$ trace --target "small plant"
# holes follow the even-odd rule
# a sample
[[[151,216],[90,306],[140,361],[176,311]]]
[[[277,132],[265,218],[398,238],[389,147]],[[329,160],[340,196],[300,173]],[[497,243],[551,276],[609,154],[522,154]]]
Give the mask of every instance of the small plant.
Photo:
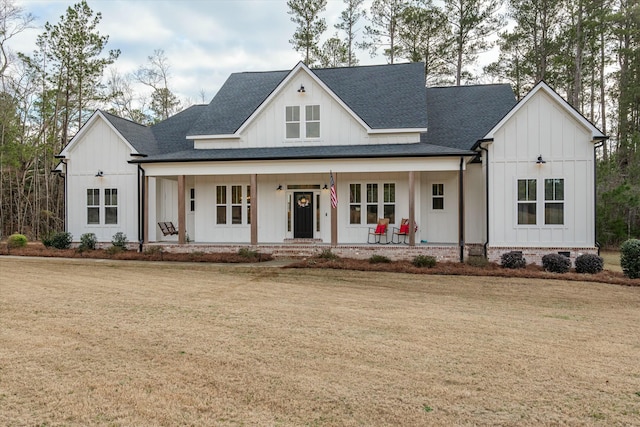
[[[95,234],[93,233],[84,233],[80,238],[80,244],[79,249],[80,251],[89,250],[95,250],[97,242],[97,238]]]
[[[482,268],[486,267],[489,263],[488,259],[483,256],[474,255],[470,255],[465,261],[467,265],[474,267]]]
[[[16,233],[14,233],[8,237],[7,244],[8,248],[18,248],[25,247],[27,244],[28,240],[26,236],[22,234]]]
[[[604,262],[603,258],[597,255],[593,254],[582,254],[577,257],[575,261],[576,272],[581,273],[596,274],[602,271],[604,266]]]
[[[369,263],[373,264],[380,263],[390,263],[391,261],[388,257],[380,255],[372,255],[369,259]]]
[[[144,254],[147,255],[162,255],[163,253],[163,248],[160,246],[147,246],[144,250]]]
[[[501,257],[501,265],[503,268],[518,269],[526,267],[526,260],[523,255],[521,251],[509,251],[511,252],[504,253]]]
[[[248,248],[240,248],[238,251],[238,255],[239,255],[244,258],[249,259],[253,259],[257,257],[258,256],[258,252],[254,250],[252,250]]]
[[[118,232],[112,236],[112,243],[113,247],[117,247],[121,250],[126,250],[128,241],[126,234],[122,232]]]
[[[339,259],[339,256],[334,253],[329,249],[323,249],[320,254],[317,255],[318,258],[329,260],[335,260]]]
[[[43,243],[45,247],[52,247],[58,249],[69,249],[71,245],[72,241],[72,237],[71,233],[67,232],[55,232],[42,239],[42,243]]]
[[[124,249],[120,246],[112,246],[105,249],[105,252],[110,255],[114,255],[122,252],[126,249]]]
[[[423,410],[428,413],[433,411],[433,408],[428,405],[424,404],[426,405],[423,405]]]
[[[622,244],[621,249],[621,256],[620,263],[624,274],[631,279],[640,278],[640,239],[629,239]]]
[[[560,254],[554,253],[553,253],[542,256],[542,263],[544,270],[551,272],[558,273],[565,273],[569,271],[571,267],[571,262],[570,258]]]
[[[417,256],[413,258],[412,263],[415,267],[423,268],[424,267],[431,268],[435,267],[435,266],[437,262],[435,258],[431,256],[423,255],[417,255]]]

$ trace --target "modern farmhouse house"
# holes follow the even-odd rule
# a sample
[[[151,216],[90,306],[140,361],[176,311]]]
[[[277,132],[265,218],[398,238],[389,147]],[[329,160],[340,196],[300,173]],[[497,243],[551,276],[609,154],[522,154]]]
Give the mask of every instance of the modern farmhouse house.
[[[495,260],[508,250],[521,250],[531,260],[550,252],[569,252],[572,258],[580,253],[595,252],[595,147],[605,136],[542,81],[518,104],[508,84],[426,88],[422,63],[311,70],[301,62],[290,71],[233,73],[208,105],[196,105],[154,126],[144,126],[97,110],[60,154],[59,171],[66,177],[67,229],[77,241],[83,233],[95,233],[99,241],[108,242],[119,231],[144,244],[166,244],[179,251],[198,246],[210,250],[248,245],[271,253],[286,247],[316,250],[329,247],[345,256],[368,256],[375,250],[406,257],[422,253],[445,259],[462,260],[472,247]]]

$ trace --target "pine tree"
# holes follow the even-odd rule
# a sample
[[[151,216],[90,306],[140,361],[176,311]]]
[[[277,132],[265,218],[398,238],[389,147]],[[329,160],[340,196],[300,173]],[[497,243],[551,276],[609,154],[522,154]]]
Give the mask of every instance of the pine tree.
[[[319,56],[319,41],[320,37],[327,27],[325,19],[319,16],[326,8],[327,0],[288,0],[287,4],[289,8],[288,14],[291,15],[291,21],[298,25],[290,42],[293,46],[295,50],[304,54],[304,63],[308,66],[312,66]]]
[[[372,56],[376,54],[379,47],[386,46],[384,53],[389,63],[393,64],[400,51],[397,41],[399,32],[399,23],[400,17],[403,11],[408,5],[407,0],[374,0],[371,9],[371,20],[372,26],[365,26],[365,37],[367,41],[362,43],[362,47],[369,49]]]
[[[360,19],[365,16],[365,12],[361,9],[364,0],[343,0],[347,8],[340,14],[340,22],[335,24],[335,28],[344,31],[346,38],[345,42],[347,49],[348,65],[349,67],[358,65],[358,60],[353,49],[358,45],[355,41],[358,29],[356,27]]]

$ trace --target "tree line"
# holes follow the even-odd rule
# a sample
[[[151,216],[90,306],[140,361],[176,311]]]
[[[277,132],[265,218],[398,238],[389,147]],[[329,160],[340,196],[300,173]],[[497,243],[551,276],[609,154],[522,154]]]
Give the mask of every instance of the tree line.
[[[635,0],[443,0],[437,4],[430,0],[374,0],[367,9],[364,0],[343,0],[343,11],[331,32],[323,16],[328,0],[287,0],[288,12],[296,27],[290,42],[309,67],[345,67],[358,65],[361,55],[381,55],[389,62],[424,62],[427,86],[509,82],[520,99],[540,80],[544,80],[609,137],[598,150],[597,165],[598,241],[612,246],[627,238],[640,236],[640,4]],[[12,38],[32,25],[34,18],[11,0],[0,0],[0,76],[2,87],[0,98],[0,235],[18,232],[37,238],[64,227],[63,180],[50,172],[58,165],[55,156],[97,107],[140,123],[151,124],[172,115],[189,103],[178,99],[170,89],[170,63],[162,50],[157,50],[133,73],[122,75],[110,68],[121,52],[106,49],[109,37],[98,32],[101,14],[92,10],[84,0],[70,7],[56,24],[46,24],[33,53],[14,53],[8,48]],[[477,58],[493,48],[495,60],[480,69]],[[147,96],[133,89],[138,82],[149,89]]]

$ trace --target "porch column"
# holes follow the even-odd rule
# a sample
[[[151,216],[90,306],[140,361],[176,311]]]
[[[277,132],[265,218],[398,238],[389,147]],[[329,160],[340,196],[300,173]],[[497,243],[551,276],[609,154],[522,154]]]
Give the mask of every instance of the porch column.
[[[257,174],[251,174],[250,179],[250,218],[251,226],[250,233],[251,245],[255,247],[258,243],[258,211],[257,194],[258,190],[257,181]]]
[[[334,209],[333,205],[331,208],[331,246],[336,248],[338,241],[338,226],[337,205]],[[338,173],[333,173],[334,185],[337,193],[338,185]]]
[[[186,229],[185,212],[185,175],[179,175],[178,178],[178,244],[186,244],[186,234],[185,227]]]
[[[143,233],[143,243],[145,244],[149,242],[149,227],[150,229],[149,220],[149,178],[145,173],[143,180],[143,194],[142,198],[143,208],[143,217],[142,221]]]
[[[415,246],[415,226],[414,228],[415,220],[415,172],[410,170],[408,179],[409,179],[409,246]]]
[[[460,157],[459,182],[459,232],[460,258],[460,262],[463,263],[464,261],[464,248],[465,244],[464,239],[465,239],[464,230],[464,172],[463,168],[464,164],[464,157]]]

